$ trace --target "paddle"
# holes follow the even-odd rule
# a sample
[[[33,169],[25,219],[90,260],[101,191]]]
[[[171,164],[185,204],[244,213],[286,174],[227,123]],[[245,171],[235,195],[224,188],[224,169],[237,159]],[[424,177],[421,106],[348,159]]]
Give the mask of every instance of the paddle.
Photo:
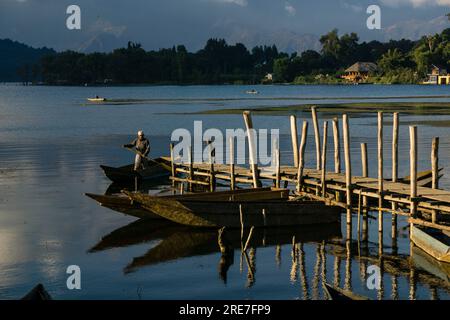
[[[136,154],[140,155],[140,156],[148,161],[152,162],[156,164],[161,165],[160,163],[152,159],[147,157],[148,156],[145,156],[139,151],[133,148],[129,148],[129,147],[124,146],[122,147]]]

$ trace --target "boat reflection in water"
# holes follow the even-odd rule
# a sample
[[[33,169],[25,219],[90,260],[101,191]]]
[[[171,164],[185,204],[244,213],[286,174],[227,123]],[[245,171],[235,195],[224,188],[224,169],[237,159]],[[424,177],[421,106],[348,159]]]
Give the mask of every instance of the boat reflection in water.
[[[157,240],[159,241],[143,255],[132,259],[123,269],[125,275],[159,264],[190,257],[211,255],[217,258],[218,277],[227,284],[229,270],[239,262],[240,273],[247,273],[245,286],[249,288],[257,284],[257,249],[273,247],[276,266],[281,267],[281,251],[288,247],[290,251],[290,268],[289,281],[301,287],[299,299],[324,299],[328,298],[322,286],[327,282],[338,288],[379,299],[416,299],[418,286],[429,289],[429,299],[439,299],[439,292],[450,293],[449,270],[431,260],[415,248],[411,256],[403,254],[387,254],[379,255],[377,243],[350,241],[342,238],[340,224],[286,228],[278,228],[254,229],[245,251],[241,250],[247,242],[249,232],[248,228],[241,234],[241,229],[200,229],[183,226],[162,220],[139,220],[120,228],[103,237],[89,252],[93,253],[114,248],[125,247]],[[377,266],[381,277],[380,286],[372,291],[366,287],[371,275],[369,266]]]

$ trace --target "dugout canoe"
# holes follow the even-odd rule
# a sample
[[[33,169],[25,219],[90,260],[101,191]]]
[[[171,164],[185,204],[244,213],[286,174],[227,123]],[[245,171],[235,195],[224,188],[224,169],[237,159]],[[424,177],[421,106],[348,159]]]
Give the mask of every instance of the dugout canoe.
[[[340,218],[341,208],[329,206],[319,201],[288,201],[287,194],[279,190],[268,192],[251,191],[259,189],[248,189],[248,193],[241,196],[230,197],[226,200],[203,197],[195,199],[183,198],[173,198],[157,197],[140,193],[134,193],[127,191],[122,191],[134,201],[140,203],[142,207],[155,213],[168,220],[184,225],[196,227],[224,227],[241,228],[240,210],[242,209],[242,216],[245,226],[264,227],[273,227],[320,224],[338,222]]]
[[[52,300],[52,298],[48,292],[47,292],[42,284],[38,284],[23,297],[22,296],[21,300],[36,301],[41,301]]]
[[[131,201],[130,198],[122,194],[102,195],[95,194],[89,193],[85,193],[86,196],[96,201],[103,207],[131,216],[141,219],[146,219],[159,220],[163,218],[142,207],[139,203]]]
[[[447,232],[429,228],[425,227],[420,227],[413,225],[411,227],[411,240],[415,245],[434,258],[439,261],[447,263],[450,263],[450,234]]]
[[[328,300],[346,301],[357,300],[369,300],[369,298],[358,295],[350,291],[339,288],[331,285],[327,283],[324,283],[324,290],[326,294]]]
[[[171,171],[171,167],[169,163],[161,158],[157,158],[147,162],[144,170],[134,171],[134,164],[127,165],[120,167],[113,167],[102,165],[100,166],[104,172],[107,177],[112,181],[118,183],[124,184],[128,184],[135,183],[136,179],[140,182],[169,176]]]
[[[172,195],[154,196],[159,199],[183,199],[188,200],[201,199],[209,201],[220,201],[263,200],[288,199],[289,191],[285,189],[281,189],[266,187],[268,188],[244,189],[232,191],[221,191],[209,193],[196,193],[180,195]],[[86,196],[96,201],[102,206],[121,213],[142,219],[149,219],[156,220],[165,218],[156,214],[150,209],[143,207],[139,202],[130,200],[130,197],[122,193],[118,194],[101,195],[89,193],[85,193]]]

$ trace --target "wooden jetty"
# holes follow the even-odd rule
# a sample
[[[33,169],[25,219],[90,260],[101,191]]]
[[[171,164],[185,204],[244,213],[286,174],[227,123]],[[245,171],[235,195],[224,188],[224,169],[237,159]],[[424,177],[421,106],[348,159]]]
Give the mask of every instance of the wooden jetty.
[[[312,107],[315,149],[315,168],[305,168],[305,152],[309,128],[308,121],[303,121],[300,140],[297,131],[297,120],[294,115],[289,118],[291,133],[293,160],[290,166],[280,164],[280,151],[277,145],[272,152],[275,156],[275,165],[270,167],[259,167],[254,158],[255,142],[252,134],[253,124],[249,110],[243,113],[244,121],[247,131],[248,148],[250,159],[250,166],[239,166],[235,164],[234,141],[230,141],[230,158],[228,164],[215,163],[211,155],[208,162],[197,163],[192,160],[192,148],[187,164],[175,159],[173,152],[173,145],[170,146],[171,156],[161,158],[171,165],[171,182],[191,189],[195,186],[214,191],[219,180],[229,184],[231,190],[246,185],[254,187],[271,184],[277,187],[282,185],[293,190],[295,195],[322,202],[328,205],[341,207],[346,211],[347,237],[352,238],[352,215],[358,214],[358,238],[360,234],[360,222],[362,216],[362,226],[363,240],[367,240],[368,220],[368,211],[378,212],[379,247],[381,253],[383,249],[384,218],[386,213],[391,213],[392,221],[392,240],[397,238],[397,215],[407,216],[410,224],[446,231],[450,231],[450,191],[439,189],[439,179],[442,175],[439,165],[439,137],[429,142],[432,146],[429,171],[418,172],[418,161],[417,152],[418,138],[416,126],[409,126],[409,158],[410,176],[399,179],[398,147],[400,120],[399,113],[393,113],[392,138],[392,174],[390,179],[386,177],[384,168],[383,149],[385,145],[383,127],[386,114],[378,112],[378,129],[377,173],[376,177],[369,177],[368,167],[367,144],[361,143],[361,157],[362,175],[352,174],[352,161],[350,151],[350,118],[344,113],[341,126],[337,117],[333,119],[332,127],[334,154],[334,168],[327,168],[328,130],[328,122],[324,121],[322,138],[319,129],[318,109]],[[340,158],[343,148],[344,159]],[[342,138],[340,134],[340,126],[342,130]]]

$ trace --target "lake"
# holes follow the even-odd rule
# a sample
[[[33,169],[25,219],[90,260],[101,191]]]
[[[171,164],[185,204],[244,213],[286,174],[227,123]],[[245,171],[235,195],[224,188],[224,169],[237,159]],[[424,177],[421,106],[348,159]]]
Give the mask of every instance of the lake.
[[[131,163],[134,155],[122,149],[121,145],[130,142],[139,129],[143,129],[151,141],[151,157],[169,154],[170,134],[177,128],[193,129],[193,120],[203,120],[203,128],[244,128],[242,115],[203,115],[191,113],[215,109],[272,107],[306,103],[339,103],[352,98],[351,102],[378,101],[388,102],[401,101],[449,102],[450,86],[444,86],[241,86],[42,87],[38,86],[0,85],[0,299],[18,299],[40,281],[55,299],[324,299],[322,281],[328,281],[374,299],[450,299],[449,276],[418,252],[411,254],[407,224],[404,218],[399,218],[399,235],[396,245],[392,243],[390,233],[384,232],[384,257],[378,258],[378,224],[376,218],[369,221],[369,241],[360,246],[354,241],[349,249],[342,237],[345,232],[345,225],[314,229],[259,230],[254,236],[248,260],[242,259],[237,246],[232,260],[223,259],[219,251],[216,231],[203,231],[162,223],[143,222],[99,206],[83,193],[104,193],[111,184],[99,167],[100,163],[115,166]],[[418,115],[400,115],[399,173],[402,177],[409,173],[409,144],[408,125],[419,122],[419,171],[430,169],[431,139],[440,136],[440,164],[445,170],[439,186],[450,190],[450,126],[442,125],[450,116],[423,112]],[[376,176],[377,118],[374,112],[350,117],[352,163],[354,175],[361,174],[359,143],[368,143],[369,175]],[[257,128],[280,129],[281,164],[292,163],[289,118],[285,116],[255,116],[252,120]],[[390,177],[391,127],[391,114],[385,114],[385,173]],[[381,260],[382,288],[371,290],[366,285],[369,265],[380,265]],[[81,269],[81,290],[68,290],[66,268],[77,264]],[[85,98],[96,95],[126,101],[116,105],[89,105]],[[313,136],[309,136],[305,162],[309,168],[315,164]],[[310,120],[310,113],[297,113],[298,121]],[[153,192],[168,190],[169,185],[151,186]],[[261,93],[252,98],[244,92],[254,88]],[[390,230],[390,214],[385,215],[386,230]],[[230,232],[233,242],[240,236]],[[129,103],[132,98],[141,103]],[[296,246],[291,246],[294,235]],[[441,125],[432,125],[437,120]]]

